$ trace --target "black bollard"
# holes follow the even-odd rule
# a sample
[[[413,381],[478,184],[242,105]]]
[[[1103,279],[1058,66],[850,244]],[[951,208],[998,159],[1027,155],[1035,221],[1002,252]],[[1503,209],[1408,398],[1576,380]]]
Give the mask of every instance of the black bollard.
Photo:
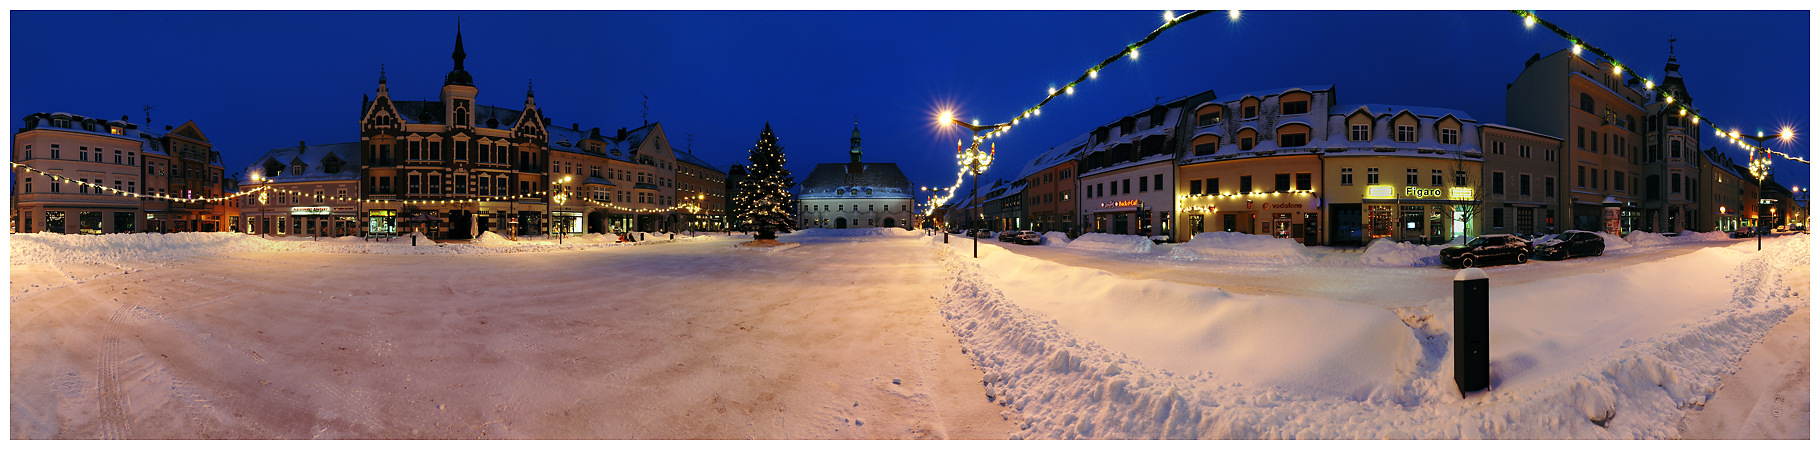
[[[417,244],[417,240],[416,235],[414,232],[411,236],[412,240],[412,246],[416,246]]]
[[[1486,389],[1489,385],[1488,305],[1489,293],[1489,280],[1484,271],[1478,268],[1468,268],[1459,271],[1454,279],[1454,328],[1455,378],[1462,394]]]

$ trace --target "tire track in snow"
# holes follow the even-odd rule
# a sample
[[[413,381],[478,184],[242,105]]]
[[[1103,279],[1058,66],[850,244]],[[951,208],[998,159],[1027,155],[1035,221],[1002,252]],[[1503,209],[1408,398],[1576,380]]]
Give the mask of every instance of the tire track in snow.
[[[121,356],[123,343],[117,332],[118,326],[130,316],[129,310],[137,305],[127,305],[116,309],[105,326],[104,348],[100,351],[98,374],[98,398],[100,417],[100,439],[111,440],[127,439],[130,432],[128,414],[128,398],[125,394],[120,374],[119,360]]]

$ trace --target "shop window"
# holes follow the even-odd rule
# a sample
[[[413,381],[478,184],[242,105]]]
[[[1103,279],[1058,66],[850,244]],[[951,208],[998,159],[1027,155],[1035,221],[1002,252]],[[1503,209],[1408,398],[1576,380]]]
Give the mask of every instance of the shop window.
[[[60,233],[66,233],[65,211],[45,211],[45,231]]]
[[[78,219],[82,225],[82,230],[79,232],[85,235],[100,235],[102,232],[102,211],[83,211]]]

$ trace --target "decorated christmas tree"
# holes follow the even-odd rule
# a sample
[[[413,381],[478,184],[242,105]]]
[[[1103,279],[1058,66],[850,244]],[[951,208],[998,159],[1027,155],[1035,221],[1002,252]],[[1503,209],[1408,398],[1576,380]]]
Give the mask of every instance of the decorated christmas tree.
[[[796,229],[795,218],[790,209],[790,188],[794,183],[791,173],[784,168],[785,158],[782,147],[778,142],[767,122],[754,148],[750,149],[748,170],[749,174],[743,181],[736,202],[747,206],[739,215],[738,220],[755,233],[755,240],[774,240],[777,232],[789,232]]]

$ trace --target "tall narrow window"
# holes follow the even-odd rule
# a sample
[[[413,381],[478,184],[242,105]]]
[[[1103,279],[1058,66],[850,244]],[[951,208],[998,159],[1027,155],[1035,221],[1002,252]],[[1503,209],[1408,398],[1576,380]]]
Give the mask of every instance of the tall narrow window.
[[[1367,169],[1367,185],[1375,185],[1380,183],[1379,170],[1380,169],[1373,167]]]
[[[1353,170],[1349,167],[1340,168],[1340,186],[1349,186],[1353,185]]]
[[[1242,193],[1252,193],[1252,177],[1249,175],[1241,176],[1239,192]]]
[[[1406,186],[1419,186],[1419,182],[1418,169],[1412,168],[1408,168],[1406,171]]]

